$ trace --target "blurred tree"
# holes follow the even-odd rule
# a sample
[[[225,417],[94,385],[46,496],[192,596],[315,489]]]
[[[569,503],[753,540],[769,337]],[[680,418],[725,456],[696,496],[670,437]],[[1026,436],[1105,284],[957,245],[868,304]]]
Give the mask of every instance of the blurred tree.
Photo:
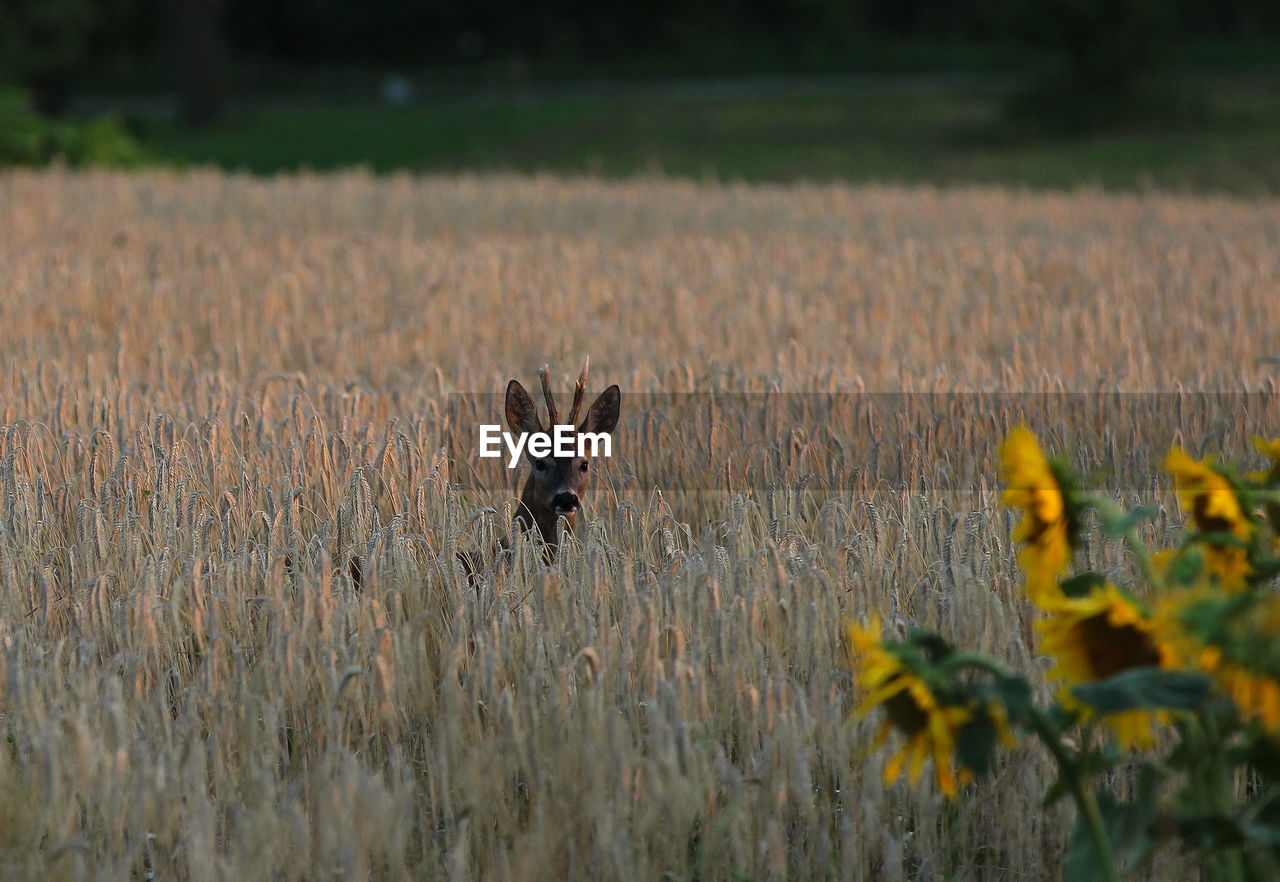
[[[649,0],[643,4],[616,0],[377,0],[225,0],[228,46],[260,60],[387,69],[451,70],[464,66],[502,66],[507,59],[521,59],[538,75],[635,69],[674,73],[856,69],[869,57],[885,57],[886,42],[935,46],[949,42],[994,46],[1003,53],[1014,39],[1053,59],[1059,85],[1082,86],[1102,81],[1127,87],[1133,70],[1149,70],[1146,53],[1182,36],[1247,37],[1280,32],[1280,2],[1269,0],[1091,0],[855,0]]]
[[[221,80],[221,57],[223,0],[171,0],[173,8],[174,48],[181,116],[187,124],[204,125],[213,122],[220,113],[222,101]]]
[[[71,78],[83,55],[98,14],[97,6],[90,0],[6,0],[0,3],[0,71],[5,77],[30,88],[35,108],[44,115],[60,115],[68,108]]]
[[[1031,5],[1016,0],[988,0],[988,12],[995,26],[1009,28],[1011,35],[1041,53],[1041,68],[1027,89],[1015,96],[1008,108],[1015,118],[1029,119],[1053,128],[1084,129],[1150,115],[1157,104],[1169,101],[1168,84],[1163,84],[1159,97],[1151,90],[1144,90],[1145,82],[1167,59],[1178,37],[1178,9],[1166,0],[1046,0]]]
[[[623,2],[619,0],[185,0],[0,0],[0,79],[34,88],[34,102],[47,113],[65,109],[72,88],[87,86],[110,91],[160,89],[176,75],[183,116],[197,122],[215,117],[221,104],[220,65],[226,53],[230,71],[252,85],[254,75],[281,73],[288,83],[321,67],[378,71],[436,71],[493,77],[611,75],[646,72],[676,75],[848,70],[887,64],[933,65],[937,48],[960,43],[1003,63],[1020,64],[1009,43],[1017,41],[1043,61],[1035,87],[1012,109],[1083,124],[1113,116],[1138,103],[1143,82],[1177,40],[1188,36],[1242,42],[1280,36],[1280,3],[1272,0],[1049,0],[735,0]]]
[[[164,7],[167,0],[93,0],[97,14],[86,51],[81,61],[72,87],[108,90],[112,92],[123,90],[150,90],[171,79],[172,74],[163,50],[169,37]]]

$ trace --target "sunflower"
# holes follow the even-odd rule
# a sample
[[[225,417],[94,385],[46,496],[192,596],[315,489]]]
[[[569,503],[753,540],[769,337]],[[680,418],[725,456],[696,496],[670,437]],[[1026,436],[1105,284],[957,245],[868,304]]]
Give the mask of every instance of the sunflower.
[[[1059,476],[1041,450],[1033,434],[1023,425],[1019,425],[1007,437],[1000,449],[1002,475],[1007,484],[1001,500],[1007,507],[1022,510],[1023,516],[1013,535],[1013,540],[1027,543],[1019,554],[1019,560],[1027,575],[1027,594],[1037,604],[1043,606],[1062,599],[1057,580],[1069,566],[1075,529],[1067,493]]]
[[[1273,640],[1280,625],[1280,612],[1274,595],[1248,606],[1245,631],[1255,631],[1253,645],[1230,635],[1239,627],[1239,613],[1224,612],[1224,599],[1205,586],[1163,595],[1160,600],[1156,616],[1163,643],[1173,649],[1178,666],[1205,672],[1230,697],[1243,718],[1255,720],[1271,733],[1280,733],[1280,683],[1272,676],[1238,661],[1242,658],[1260,659],[1265,655],[1257,650],[1258,643]],[[1230,659],[1221,644],[1237,644]],[[1227,602],[1238,604],[1238,599]]]
[[[1094,712],[1071,694],[1070,687],[1081,683],[1104,680],[1129,670],[1147,667],[1170,667],[1174,653],[1159,639],[1156,625],[1138,606],[1109,582],[1081,598],[1064,599],[1049,610],[1049,615],[1037,625],[1043,639],[1043,649],[1056,660],[1052,673],[1063,682],[1062,703],[1088,717]],[[1145,747],[1154,742],[1154,724],[1163,720],[1164,714],[1140,709],[1106,715],[1105,722],[1115,732],[1122,748]]]
[[[1211,467],[1211,459],[1207,457],[1201,461],[1193,460],[1180,447],[1173,445],[1163,467],[1174,476],[1180,505],[1190,510],[1195,527],[1202,533],[1226,533],[1243,543],[1248,543],[1253,536],[1254,526],[1243,509],[1232,485],[1225,477]],[[1238,546],[1207,545],[1205,549],[1207,570],[1217,576],[1224,589],[1235,590],[1245,588],[1245,580],[1252,572],[1247,548]]]
[[[920,675],[909,670],[902,657],[881,640],[879,622],[874,620],[864,629],[851,620],[845,622],[845,633],[851,662],[860,687],[867,694],[856,712],[861,717],[880,705],[885,709],[885,719],[870,749],[875,750],[896,730],[906,738],[906,742],[884,767],[884,780],[887,786],[897,779],[909,760],[909,779],[915,784],[920,779],[925,761],[932,756],[939,790],[949,798],[954,797],[958,787],[969,780],[971,774],[967,768],[953,769],[952,758],[958,733],[972,717],[972,711],[965,707],[946,704]]]
[[[1248,474],[1250,479],[1260,484],[1273,485],[1280,482],[1280,438],[1269,440],[1255,436],[1253,443],[1258,452],[1271,461],[1271,468]],[[1274,532],[1280,534],[1280,503],[1272,500],[1266,502],[1264,507]],[[1272,552],[1280,555],[1280,535],[1272,535]]]
[[[1241,665],[1224,661],[1220,648],[1210,646],[1201,651],[1197,660],[1197,667],[1211,675],[1221,688],[1231,697],[1242,717],[1256,721],[1273,734],[1280,730],[1280,683],[1268,676],[1252,671]]]
[[[1228,480],[1212,468],[1210,456],[1201,461],[1193,460],[1180,447],[1173,445],[1164,463],[1164,468],[1174,476],[1180,504],[1191,510],[1193,519],[1198,529],[1203,532],[1228,532],[1245,542],[1251,537],[1253,527],[1246,517],[1233,488]]]
[[[1271,460],[1274,466],[1280,466],[1280,438],[1273,439],[1269,440],[1261,437],[1254,437],[1253,443],[1258,452],[1267,458]]]
[[[1162,580],[1167,581],[1174,569],[1174,565],[1179,559],[1179,551],[1174,549],[1164,549],[1150,553],[1150,561],[1152,569]]]

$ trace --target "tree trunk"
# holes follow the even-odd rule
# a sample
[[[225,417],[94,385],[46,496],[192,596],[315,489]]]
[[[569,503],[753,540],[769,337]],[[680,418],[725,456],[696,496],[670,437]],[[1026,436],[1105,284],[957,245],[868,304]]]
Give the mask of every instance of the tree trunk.
[[[215,121],[221,111],[222,97],[220,76],[222,0],[171,0],[174,13],[174,34],[173,45],[177,70],[180,110],[182,121],[194,125],[206,125]]]
[[[49,69],[32,74],[27,81],[31,94],[32,104],[37,112],[46,117],[61,117],[69,109],[71,97],[70,78],[65,69]]]

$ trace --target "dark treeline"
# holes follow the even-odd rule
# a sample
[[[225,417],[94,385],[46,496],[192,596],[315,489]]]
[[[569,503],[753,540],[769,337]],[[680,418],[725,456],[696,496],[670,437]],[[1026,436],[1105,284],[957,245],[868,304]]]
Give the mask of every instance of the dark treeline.
[[[1270,0],[955,0],[733,0],[617,2],[602,0],[235,0],[0,0],[0,82],[26,86],[43,113],[60,113],[74,92],[177,89],[191,121],[213,119],[226,86],[251,88],[309,81],[312,70],[395,71],[511,79],[589,76],[728,74],[840,71],[893,67],[1016,66],[1030,71],[1034,109],[1048,93],[1088,108],[1102,96],[1118,109],[1140,79],[1186,41],[1263,41],[1280,39],[1280,3]]]
[[[1072,20],[1131,21],[1161,29],[1165,38],[1232,39],[1280,36],[1280,4],[1270,0],[1059,0],[1030,3],[1019,0],[733,0],[617,2],[602,0],[305,0],[0,0],[0,75],[29,75],[40,68],[113,79],[146,78],[172,65],[181,41],[175,37],[175,22],[194,7],[217,23],[226,57],[261,64],[439,71],[520,62],[535,73],[579,69],[608,73],[611,68],[647,65],[656,72],[770,71],[849,70],[876,63],[875,52],[885,41],[1013,45],[1041,43],[1037,28],[1070,28]]]
[[[982,43],[1020,43],[1037,24],[1076,14],[1106,19],[1161,19],[1170,36],[1238,38],[1280,34],[1280,5],[1271,0],[1053,0],[1031,4],[1020,0],[736,0],[617,2],[573,0],[533,3],[522,0],[368,0],[226,0],[226,36],[232,49],[291,62],[444,69],[519,58],[537,68],[575,67],[602,68],[634,60],[654,62],[675,72],[704,70],[720,65],[777,70],[854,68],[881,40]]]

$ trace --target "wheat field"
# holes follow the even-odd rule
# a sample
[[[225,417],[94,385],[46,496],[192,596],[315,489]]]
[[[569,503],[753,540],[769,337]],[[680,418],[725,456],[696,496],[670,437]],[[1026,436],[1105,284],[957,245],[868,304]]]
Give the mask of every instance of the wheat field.
[[[1249,435],[1280,428],[1280,203],[1198,197],[824,186],[755,187],[646,180],[338,175],[256,179],[213,172],[80,173],[0,173],[0,653],[0,877],[40,879],[1058,879],[1072,817],[1037,808],[1053,769],[1036,746],[1022,746],[951,805],[928,783],[883,783],[884,752],[869,751],[876,720],[859,721],[838,627],[843,614],[928,626],[1025,671],[1043,671],[1000,500],[994,444],[1020,418],[1118,494],[1158,505],[1149,539],[1168,542],[1181,517],[1157,466],[1171,441],[1247,459]],[[532,386],[544,361],[564,390],[590,354],[592,395],[615,381],[624,389],[621,428],[572,539],[549,567],[526,537],[468,582],[455,553],[507,538],[517,476],[476,461],[467,433],[512,376]],[[1094,537],[1086,554],[1104,571],[1128,567],[1119,549]],[[1164,855],[1169,875],[1193,872]]]

